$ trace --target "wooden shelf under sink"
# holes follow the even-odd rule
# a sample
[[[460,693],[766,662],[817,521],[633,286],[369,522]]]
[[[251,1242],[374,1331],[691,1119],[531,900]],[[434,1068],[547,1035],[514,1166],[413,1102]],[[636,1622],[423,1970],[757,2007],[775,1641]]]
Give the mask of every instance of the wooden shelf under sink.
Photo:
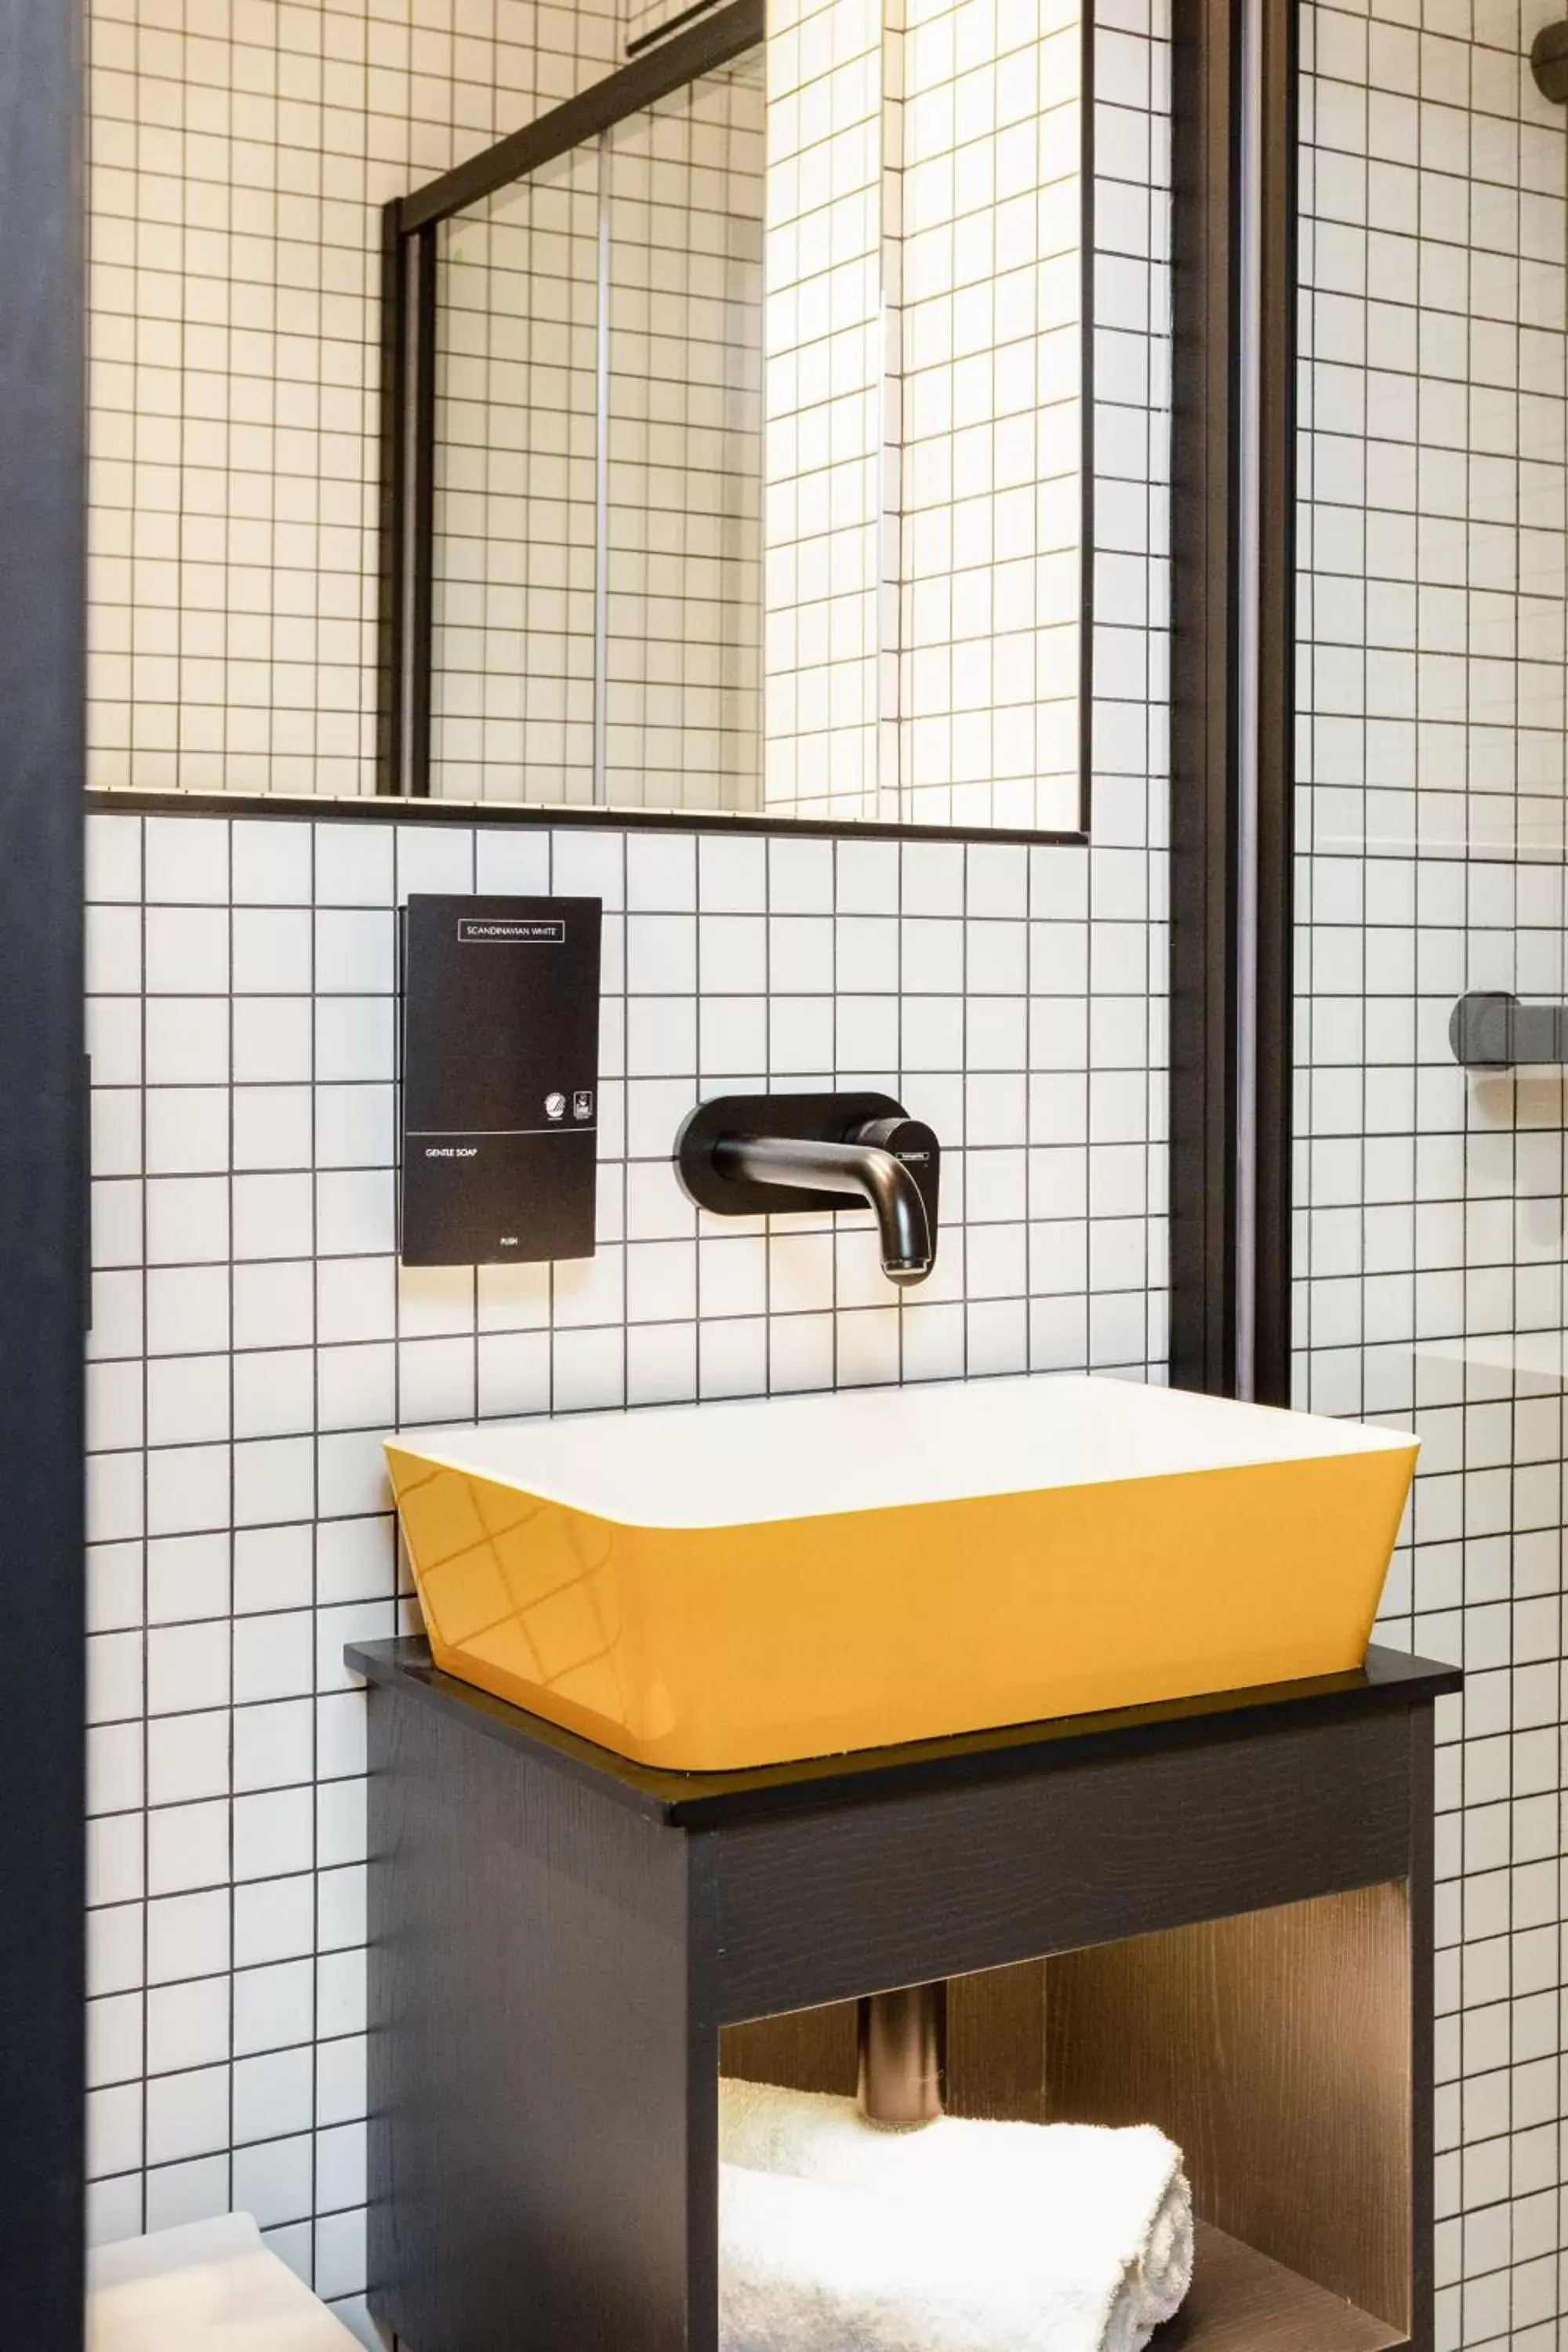
[[[1381,2352],[1410,2342],[1417,2169],[1411,2035],[1413,1955],[1410,1891],[1395,1881],[1062,1952],[1045,1960],[952,1978],[948,1986],[947,2100],[955,2116],[1113,2126],[1155,2122],[1180,2146],[1200,2219],[1195,2283],[1187,2311],[1157,2338],[1161,2352]],[[731,2026],[720,2039],[722,2072],[804,2090],[853,2095],[858,2070],[854,2001]]]
[[[1408,2343],[1406,2335],[1201,2220],[1197,2225],[1194,2283],[1186,2305],[1175,2319],[1155,2332],[1151,2348],[1159,2352],[1389,2352]]]

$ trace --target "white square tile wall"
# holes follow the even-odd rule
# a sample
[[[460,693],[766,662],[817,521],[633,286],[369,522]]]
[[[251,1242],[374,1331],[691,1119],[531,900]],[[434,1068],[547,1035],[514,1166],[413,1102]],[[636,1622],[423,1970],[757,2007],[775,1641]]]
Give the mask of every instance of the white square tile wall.
[[[91,816],[89,1031],[94,1075],[93,1315],[90,1353],[92,2229],[105,2237],[247,2205],[286,2258],[353,2315],[363,2284],[364,1772],[361,1701],[340,1664],[343,1642],[407,1625],[378,1440],[395,1425],[1086,1364],[1129,1378],[1162,1378],[1165,1354],[1163,853],[1137,840],[1082,849],[451,823],[376,814],[226,817],[191,813]],[[590,893],[605,902],[600,1245],[594,1260],[549,1267],[399,1271],[395,1253],[395,906],[410,890]],[[901,1300],[881,1279],[868,1219],[823,1217],[756,1227],[697,1216],[677,1187],[669,1155],[679,1120],[705,1093],[831,1086],[886,1087],[935,1126],[945,1145],[942,1238],[932,1280]]]
[[[1467,1664],[1439,1757],[1436,2176],[1439,2345],[1556,2352],[1564,2311],[1563,2021],[1563,1110],[1556,1074],[1467,1077],[1449,1053],[1448,1013],[1467,987],[1564,995],[1563,696],[1568,614],[1563,588],[1568,152],[1562,113],[1539,99],[1525,58],[1546,9],[1377,0],[1373,7],[1303,10],[1301,488],[1297,1234],[1298,1400],[1418,1429],[1425,1449],[1381,1629],[1387,1639]]]

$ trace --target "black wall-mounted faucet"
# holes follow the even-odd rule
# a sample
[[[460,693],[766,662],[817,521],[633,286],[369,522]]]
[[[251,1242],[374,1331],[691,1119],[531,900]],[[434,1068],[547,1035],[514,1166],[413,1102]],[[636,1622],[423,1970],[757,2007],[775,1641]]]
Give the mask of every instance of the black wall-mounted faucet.
[[[721,1097],[689,1115],[679,1136],[674,1158],[685,1191],[698,1205],[724,1215],[779,1214],[869,1204],[878,1219],[883,1273],[900,1287],[919,1284],[930,1275],[936,1253],[941,1148],[932,1130],[888,1097],[873,1094]]]

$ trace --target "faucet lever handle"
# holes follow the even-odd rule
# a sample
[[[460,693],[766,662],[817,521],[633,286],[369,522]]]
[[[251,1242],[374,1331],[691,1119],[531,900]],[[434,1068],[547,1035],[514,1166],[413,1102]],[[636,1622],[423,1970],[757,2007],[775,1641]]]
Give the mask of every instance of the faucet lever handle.
[[[879,1117],[857,1122],[844,1137],[846,1141],[885,1150],[906,1168],[921,1196],[934,1255],[935,1238],[939,1230],[938,1207],[940,1182],[941,1146],[933,1129],[923,1121],[901,1115]]]

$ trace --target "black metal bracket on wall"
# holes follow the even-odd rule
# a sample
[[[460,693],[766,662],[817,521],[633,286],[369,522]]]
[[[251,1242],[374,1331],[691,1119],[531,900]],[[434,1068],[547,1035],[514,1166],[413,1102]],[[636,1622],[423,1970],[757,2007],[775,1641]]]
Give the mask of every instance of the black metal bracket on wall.
[[[1171,1380],[1183,1387],[1285,1403],[1289,1392],[1296,340],[1297,0],[1176,0],[1173,25],[1173,303],[1172,760]]]

